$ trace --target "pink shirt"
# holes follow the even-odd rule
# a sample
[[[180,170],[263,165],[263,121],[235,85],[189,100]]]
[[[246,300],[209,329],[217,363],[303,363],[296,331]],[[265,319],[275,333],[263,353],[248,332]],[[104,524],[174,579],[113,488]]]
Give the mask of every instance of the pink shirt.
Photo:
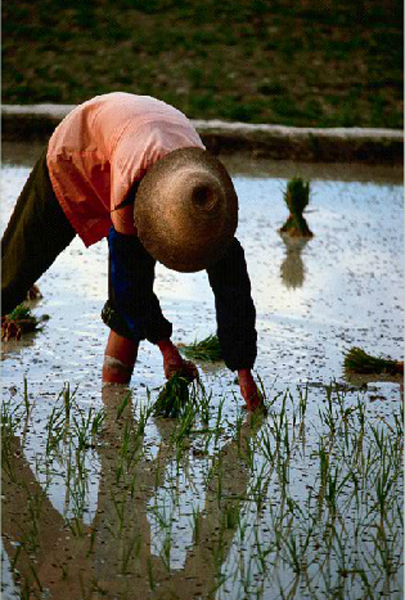
[[[136,234],[133,222],[133,207],[127,207],[111,213],[123,200],[134,182],[141,180],[148,168],[168,153],[182,147],[204,147],[198,134],[183,113],[163,102],[148,96],[141,96],[120,92],[97,96],[74,109],[57,127],[50,139],[47,155],[47,163],[51,181],[56,196],[69,221],[87,246],[91,245],[107,235],[111,223],[121,233]]]

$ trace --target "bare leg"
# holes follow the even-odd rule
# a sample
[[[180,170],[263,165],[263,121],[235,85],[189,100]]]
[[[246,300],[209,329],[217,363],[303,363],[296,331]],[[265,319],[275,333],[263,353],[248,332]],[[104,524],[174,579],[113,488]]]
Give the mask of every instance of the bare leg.
[[[138,351],[138,343],[119,335],[111,329],[109,336],[105,352],[104,362],[102,372],[102,378],[103,382],[127,384],[131,378],[136,360]]]

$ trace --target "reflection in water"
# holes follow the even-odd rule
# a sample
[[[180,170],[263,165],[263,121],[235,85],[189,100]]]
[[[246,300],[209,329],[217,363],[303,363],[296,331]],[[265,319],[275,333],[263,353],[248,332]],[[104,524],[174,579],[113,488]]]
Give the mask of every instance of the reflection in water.
[[[281,278],[286,287],[294,289],[303,285],[305,277],[305,267],[301,255],[308,242],[308,239],[298,238],[292,238],[287,235],[280,235],[285,245],[286,253],[285,259],[281,265],[280,272]]]
[[[86,472],[67,475],[67,492],[79,507],[69,519],[53,507],[47,494],[47,486],[41,486],[24,453],[22,439],[9,429],[2,483],[4,496],[2,522],[4,545],[14,572],[18,572],[22,597],[40,597],[45,589],[49,597],[59,599],[104,597],[113,598],[179,598],[208,597],[220,580],[221,566],[227,558],[237,525],[236,513],[248,486],[249,470],[240,450],[254,429],[248,415],[241,425],[239,437],[228,442],[217,452],[209,453],[207,447],[191,453],[187,437],[173,442],[178,422],[156,418],[155,423],[160,439],[158,450],[152,455],[144,444],[145,427],[149,416],[147,408],[142,408],[135,419],[130,391],[112,386],[104,386],[102,394],[105,414],[102,432],[96,446],[101,466],[97,509],[93,520],[90,524],[83,518],[87,508],[80,505],[80,492],[85,495]],[[190,536],[184,559],[173,568],[173,527],[175,520],[173,508],[181,503],[192,469],[199,471],[188,491]],[[59,456],[62,470],[70,463],[70,457]],[[76,447],[76,471],[84,464]],[[84,453],[90,448],[88,439],[82,447]],[[41,468],[45,470],[48,457],[46,453]],[[48,451],[53,438],[49,437],[46,443]],[[84,421],[77,431],[83,432]],[[65,413],[64,418],[73,418]]]

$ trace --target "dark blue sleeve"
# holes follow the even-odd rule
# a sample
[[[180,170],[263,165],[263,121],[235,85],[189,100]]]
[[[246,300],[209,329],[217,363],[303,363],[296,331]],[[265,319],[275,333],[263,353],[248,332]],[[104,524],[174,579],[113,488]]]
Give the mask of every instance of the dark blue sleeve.
[[[119,334],[135,341],[146,339],[153,343],[161,340],[170,338],[172,331],[172,324],[166,320],[162,313],[158,299],[153,292],[155,261],[145,249],[136,236],[121,234],[111,227],[108,235],[109,255],[109,300],[102,313],[102,317],[105,323]]]
[[[243,368],[252,368],[256,359],[257,349],[257,333],[255,328],[256,312],[251,295],[251,286],[243,249],[238,240],[235,237],[230,246],[218,262],[207,270],[210,284],[215,296],[215,303],[217,319],[217,332],[222,352],[226,365],[232,370],[237,370]]]

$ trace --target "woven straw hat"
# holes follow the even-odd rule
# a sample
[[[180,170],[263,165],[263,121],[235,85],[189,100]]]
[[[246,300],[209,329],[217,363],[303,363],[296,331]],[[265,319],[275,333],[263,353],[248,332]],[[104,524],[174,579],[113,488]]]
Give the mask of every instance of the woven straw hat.
[[[136,196],[134,210],[134,219],[139,239],[146,249],[155,259],[171,269],[183,272],[195,272],[206,268],[217,261],[233,239],[236,230],[238,218],[238,203],[235,189],[228,173],[222,163],[206,151],[199,148],[182,148],[171,152],[152,166],[141,181]]]

